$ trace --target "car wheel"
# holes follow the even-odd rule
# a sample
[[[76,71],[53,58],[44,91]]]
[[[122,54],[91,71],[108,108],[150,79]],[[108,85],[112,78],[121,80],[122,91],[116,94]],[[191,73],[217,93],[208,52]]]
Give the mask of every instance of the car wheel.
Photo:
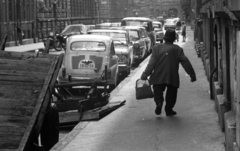
[[[160,43],[163,43],[163,40],[160,40]]]
[[[61,51],[63,47],[61,43],[57,38],[54,42],[53,46],[56,51]]]

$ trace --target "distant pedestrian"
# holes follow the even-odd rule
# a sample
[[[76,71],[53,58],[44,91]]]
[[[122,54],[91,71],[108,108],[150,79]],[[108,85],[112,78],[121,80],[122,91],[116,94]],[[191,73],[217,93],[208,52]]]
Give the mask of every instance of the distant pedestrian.
[[[182,32],[183,42],[187,41],[186,40],[186,25],[183,21],[182,24]]]
[[[175,40],[176,36],[176,32],[173,30],[167,30],[164,37],[165,43],[154,46],[153,48],[151,57],[145,70],[141,76],[141,80],[146,80],[150,76],[149,82],[153,87],[154,95],[154,99],[156,106],[155,113],[160,116],[164,99],[164,92],[166,88],[166,92],[165,101],[166,101],[165,110],[167,116],[171,116],[177,114],[173,109],[175,105],[177,97],[177,92],[180,84],[179,79],[179,62],[182,66],[189,75],[192,82],[196,81],[196,77],[195,72],[189,60],[184,54],[183,49],[177,45],[173,44]]]
[[[176,24],[176,30],[180,30],[182,25],[181,21],[179,19]]]

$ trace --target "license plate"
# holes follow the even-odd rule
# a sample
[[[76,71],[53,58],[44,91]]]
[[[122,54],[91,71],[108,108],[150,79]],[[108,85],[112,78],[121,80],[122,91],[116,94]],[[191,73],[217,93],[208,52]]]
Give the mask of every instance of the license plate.
[[[79,68],[90,69],[88,68],[93,69],[94,68],[94,64],[92,63],[90,64],[79,64]]]

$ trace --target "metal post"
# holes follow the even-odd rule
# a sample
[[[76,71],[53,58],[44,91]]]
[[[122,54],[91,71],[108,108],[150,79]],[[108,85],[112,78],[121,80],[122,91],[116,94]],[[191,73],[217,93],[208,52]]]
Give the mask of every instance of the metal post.
[[[56,33],[58,29],[57,24],[57,17],[56,6],[58,2],[58,0],[55,0],[53,3],[53,7],[54,21],[54,32]]]

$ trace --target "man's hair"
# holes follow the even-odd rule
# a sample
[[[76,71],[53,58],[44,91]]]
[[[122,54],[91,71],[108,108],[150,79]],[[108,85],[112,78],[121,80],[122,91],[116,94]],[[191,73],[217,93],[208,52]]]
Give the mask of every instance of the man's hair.
[[[172,43],[176,40],[167,39],[163,39],[166,41],[164,42]]]

